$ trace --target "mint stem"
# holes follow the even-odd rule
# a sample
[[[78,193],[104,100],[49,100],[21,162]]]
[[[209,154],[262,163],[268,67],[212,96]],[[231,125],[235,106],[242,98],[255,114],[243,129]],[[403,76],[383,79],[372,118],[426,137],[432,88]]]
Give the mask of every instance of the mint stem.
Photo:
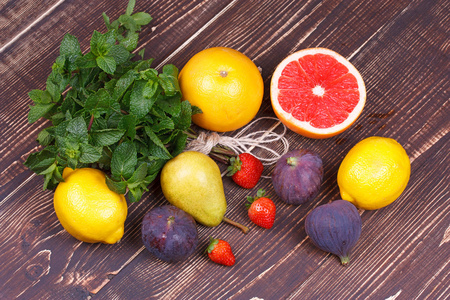
[[[231,157],[234,157],[238,155],[230,148],[225,146],[217,145],[212,148],[210,153],[209,154],[210,157],[224,164],[228,164]],[[198,138],[198,134],[191,128],[182,132],[188,136],[188,138],[194,140]]]
[[[91,117],[87,130],[90,131],[91,128],[94,120],[94,114],[92,114]]]
[[[228,164],[229,160],[226,156],[211,152],[209,155],[210,155],[210,157],[224,164]]]
[[[212,148],[212,152],[213,152],[226,155],[231,157],[232,156],[236,156],[236,153],[234,151],[227,147],[221,146],[215,146]]]

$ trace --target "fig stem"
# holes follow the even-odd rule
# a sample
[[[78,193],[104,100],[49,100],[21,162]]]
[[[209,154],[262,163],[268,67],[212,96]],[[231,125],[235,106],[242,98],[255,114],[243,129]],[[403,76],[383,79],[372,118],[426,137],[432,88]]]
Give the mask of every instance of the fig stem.
[[[246,234],[249,230],[249,228],[228,218],[227,217],[223,217],[223,221],[229,224],[239,228],[240,229]]]
[[[348,264],[350,260],[349,257],[350,256],[340,256],[341,264],[345,266],[346,265]]]
[[[291,166],[296,166],[297,162],[297,158],[295,157],[288,157],[287,160],[287,164]]]

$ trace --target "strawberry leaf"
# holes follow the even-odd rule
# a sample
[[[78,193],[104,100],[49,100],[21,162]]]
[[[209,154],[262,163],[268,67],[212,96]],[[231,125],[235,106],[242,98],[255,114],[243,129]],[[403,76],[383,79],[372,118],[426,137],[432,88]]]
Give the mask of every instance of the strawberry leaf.
[[[227,171],[228,171],[227,176],[232,176],[236,173],[241,170],[242,162],[238,156],[234,157],[231,157],[229,160],[230,166],[228,166]]]
[[[210,253],[213,251],[215,246],[219,243],[219,239],[215,239],[211,237],[210,238],[210,243],[206,250],[205,251],[205,252]]]

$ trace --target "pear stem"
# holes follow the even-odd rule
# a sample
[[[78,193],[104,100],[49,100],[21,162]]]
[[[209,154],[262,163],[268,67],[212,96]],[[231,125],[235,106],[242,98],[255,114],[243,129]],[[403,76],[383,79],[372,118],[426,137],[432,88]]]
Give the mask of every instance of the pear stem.
[[[223,221],[229,224],[237,227],[242,230],[245,234],[249,231],[249,228],[228,218],[227,217],[223,217]]]

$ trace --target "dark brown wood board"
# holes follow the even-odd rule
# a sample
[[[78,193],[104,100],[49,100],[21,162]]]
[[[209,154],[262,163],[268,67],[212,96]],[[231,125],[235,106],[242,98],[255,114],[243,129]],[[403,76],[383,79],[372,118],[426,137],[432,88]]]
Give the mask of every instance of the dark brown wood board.
[[[77,241],[62,228],[54,212],[51,192],[42,190],[43,179],[32,174],[23,164],[28,154],[37,149],[36,134],[48,124],[44,120],[28,125],[27,118],[30,89],[43,89],[63,36],[67,32],[77,36],[84,52],[88,49],[92,30],[104,31],[102,11],[114,18],[124,12],[128,1],[20,1],[0,2],[0,128],[2,132],[0,145],[0,299],[250,299],[255,297],[271,299],[450,299],[450,275],[449,127],[449,2],[444,0],[390,1],[347,1],[329,0],[289,1],[137,1],[136,10],[149,12],[155,19],[142,31],[138,50],[145,48],[146,57],[154,57],[157,68],[171,62],[181,69],[195,53],[212,46],[228,46],[243,52],[261,68],[265,86],[263,105],[256,117],[274,117],[269,94],[271,75],[278,63],[289,54],[304,48],[323,47],[334,50],[350,60],[363,76],[367,90],[367,101],[363,113],[352,127],[338,136],[323,140],[307,139],[289,130],[286,135],[292,149],[303,147],[319,152],[324,162],[325,174],[320,193],[312,202],[299,206],[288,206],[275,196],[270,179],[263,178],[253,190],[242,189],[225,176],[223,180],[228,204],[227,216],[250,227],[247,235],[225,224],[212,228],[198,226],[200,241],[198,249],[187,261],[171,264],[156,260],[142,245],[140,231],[141,219],[150,208],[167,203],[156,180],[139,203],[130,204],[123,239],[116,245],[90,244]],[[401,197],[386,208],[362,212],[363,230],[348,267],[341,266],[337,258],[314,247],[304,231],[304,218],[314,207],[340,198],[336,178],[339,165],[347,152],[359,141],[370,136],[392,137],[403,145],[411,160],[411,179]],[[251,224],[243,207],[245,197],[263,187],[277,204],[277,218],[273,228],[268,231]],[[212,263],[204,253],[210,235],[230,241],[237,260],[231,269]],[[270,128],[276,121],[264,120],[249,129]],[[273,167],[267,167],[263,175],[270,176]]]

